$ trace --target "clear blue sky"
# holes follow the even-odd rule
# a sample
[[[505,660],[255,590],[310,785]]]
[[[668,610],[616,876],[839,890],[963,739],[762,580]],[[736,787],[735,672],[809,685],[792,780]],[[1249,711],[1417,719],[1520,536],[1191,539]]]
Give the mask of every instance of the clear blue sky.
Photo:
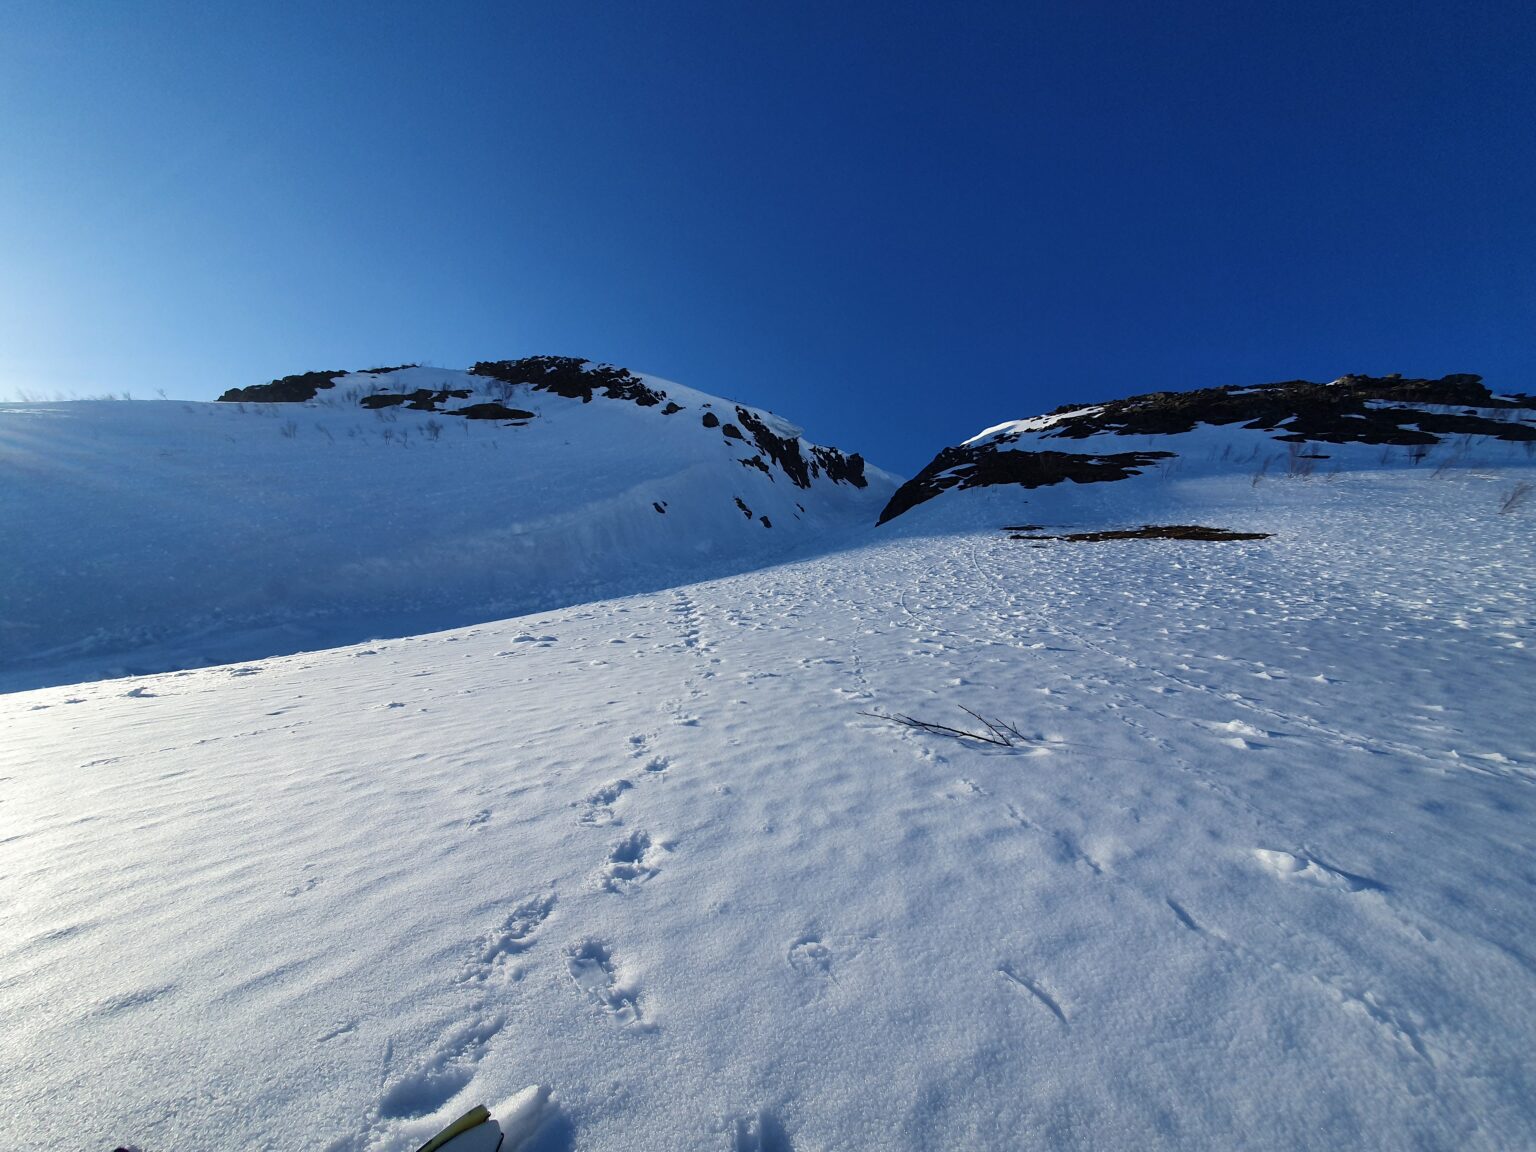
[[[198,398],[293,371],[417,360],[450,366],[546,351],[612,361],[778,410],[828,441],[910,474],[939,447],[994,423],[1066,403],[1157,389],[1365,372],[1481,371],[1497,386],[1536,391],[1536,6],[1517,2],[888,3],[249,4],[8,0],[0,9],[0,394],[121,391]]]

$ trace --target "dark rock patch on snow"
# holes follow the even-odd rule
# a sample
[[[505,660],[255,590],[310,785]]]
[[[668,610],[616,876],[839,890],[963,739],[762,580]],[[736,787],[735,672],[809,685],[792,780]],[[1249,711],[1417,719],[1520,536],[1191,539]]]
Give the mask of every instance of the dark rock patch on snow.
[[[301,403],[313,399],[320,389],[328,389],[334,386],[335,378],[349,374],[346,370],[324,370],[295,374],[275,379],[265,384],[227,390],[217,398],[221,402],[286,403]]]
[[[460,416],[474,420],[499,420],[526,421],[535,418],[535,414],[529,411],[509,407],[497,402],[483,402],[452,410],[448,414]]]
[[[859,454],[846,455],[835,449],[811,446],[809,461],[801,450],[802,442],[798,437],[792,439],[779,436],[759,417],[749,409],[738,406],[736,410],[737,417],[762,455],[771,460],[800,488],[809,488],[813,478],[825,473],[829,480],[862,488],[868,485],[864,475],[865,462]],[[734,425],[726,424],[724,434],[744,438]]]
[[[493,378],[511,386],[527,385],[537,391],[546,391],[568,398],[590,402],[598,390],[605,398],[631,401],[642,407],[658,405],[667,398],[664,392],[651,388],[626,369],[573,357],[535,356],[509,361],[478,362],[469,370],[473,374]]]
[[[1298,380],[1247,387],[1229,386],[1185,392],[1161,392],[1107,402],[1066,418],[1042,435],[1076,440],[1102,433],[1125,435],[1161,435],[1188,432],[1199,424],[1225,425],[1240,423],[1247,428],[1282,432],[1278,440],[1397,445],[1438,444],[1440,435],[1483,435],[1503,440],[1536,440],[1536,428],[1519,420],[1492,419],[1475,412],[1450,413],[1425,410],[1431,406],[1512,410],[1530,406],[1528,397],[1495,397],[1476,374],[1458,374],[1432,380],[1395,377],[1346,376],[1327,384]],[[1083,408],[1073,404],[1052,414],[1067,413]]]
[[[377,409],[400,406],[419,411],[440,411],[440,405],[451,399],[467,399],[471,394],[470,389],[437,390],[418,389],[411,393],[373,393],[360,398],[359,405],[366,409]]]
[[[951,488],[963,489],[1012,484],[1031,489],[1071,481],[1078,483],[1112,482],[1133,476],[1160,460],[1173,457],[1174,453],[1157,451],[1093,455],[1050,451],[1042,452],[1015,451],[986,444],[947,447],[916,476],[898,489],[879,517],[880,525]]]

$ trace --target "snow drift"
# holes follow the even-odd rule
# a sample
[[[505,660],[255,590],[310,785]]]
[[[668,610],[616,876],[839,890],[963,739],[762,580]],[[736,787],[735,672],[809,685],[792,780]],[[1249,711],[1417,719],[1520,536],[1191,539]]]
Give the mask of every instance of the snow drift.
[[[257,657],[492,618],[751,568],[839,539],[850,526],[868,524],[894,488],[894,479],[855,456],[809,443],[779,417],[670,383],[575,359],[543,357],[478,365],[473,372],[412,367],[360,373],[310,373],[227,394],[223,403],[117,402],[0,405],[0,521],[6,536],[0,574],[0,689]]]

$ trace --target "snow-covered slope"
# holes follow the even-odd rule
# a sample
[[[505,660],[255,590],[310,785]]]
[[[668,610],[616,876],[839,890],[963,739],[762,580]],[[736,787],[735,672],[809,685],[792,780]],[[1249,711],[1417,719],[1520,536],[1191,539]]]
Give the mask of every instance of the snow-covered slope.
[[[1479,464],[1525,464],[1536,456],[1536,397],[1493,394],[1476,375],[1462,374],[1436,380],[1349,376],[1324,384],[1301,381],[1142,395],[1000,424],[945,450],[895,493],[879,517],[882,524],[905,515],[907,529],[989,523],[1001,509],[1065,524],[1083,517],[1123,521],[1139,508],[1177,515],[1166,480],[1173,477],[1250,475],[1255,484],[1276,476],[1332,479],[1344,471],[1377,472],[1420,467],[1438,474]]]
[[[570,1149],[1511,1149],[1536,1147],[1536,729],[1536,557],[1524,454],[1497,442],[1333,474],[1231,459],[1253,433],[1233,428],[1174,470],[1127,482],[950,491],[882,528],[869,545],[740,576],[443,633],[262,662],[0,696],[0,1079],[3,1146],[407,1150],[477,1101],[541,1126],[506,1152]],[[1273,534],[1246,542],[1020,540],[998,529],[1050,500],[1062,526],[1175,519]],[[900,717],[988,734],[965,708],[1018,732],[987,744],[879,718]],[[241,428],[239,414],[195,412],[204,427]]]
[[[579,361],[545,358],[477,365],[475,372],[413,368],[358,374],[314,373],[231,394],[225,403],[105,402],[0,405],[0,690],[139,671],[190,667],[443,627],[742,570],[820,546],[872,521],[896,482],[858,457],[809,444],[779,418],[663,381]]]

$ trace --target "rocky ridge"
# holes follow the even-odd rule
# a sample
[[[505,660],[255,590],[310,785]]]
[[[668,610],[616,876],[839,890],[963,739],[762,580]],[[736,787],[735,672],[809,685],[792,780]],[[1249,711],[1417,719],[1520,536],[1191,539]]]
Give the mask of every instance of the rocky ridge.
[[[1450,439],[1536,443],[1536,398],[1522,394],[1494,394],[1473,374],[1455,374],[1436,379],[1348,375],[1327,383],[1296,380],[1252,386],[1229,386],[1180,392],[1157,392],[1089,405],[1068,405],[1040,417],[999,425],[964,443],[943,449],[925,468],[899,488],[878,518],[882,524],[947,491],[1007,485],[1035,488],[1068,482],[1084,484],[1126,480],[1179,456],[1177,438],[1202,426],[1236,426],[1286,444],[1291,459],[1328,459],[1326,454],[1305,451],[1307,444],[1402,446],[1416,463],[1429,448]],[[1174,438],[1170,447],[1109,451],[1110,437]],[[1072,443],[1095,440],[1092,449]]]

